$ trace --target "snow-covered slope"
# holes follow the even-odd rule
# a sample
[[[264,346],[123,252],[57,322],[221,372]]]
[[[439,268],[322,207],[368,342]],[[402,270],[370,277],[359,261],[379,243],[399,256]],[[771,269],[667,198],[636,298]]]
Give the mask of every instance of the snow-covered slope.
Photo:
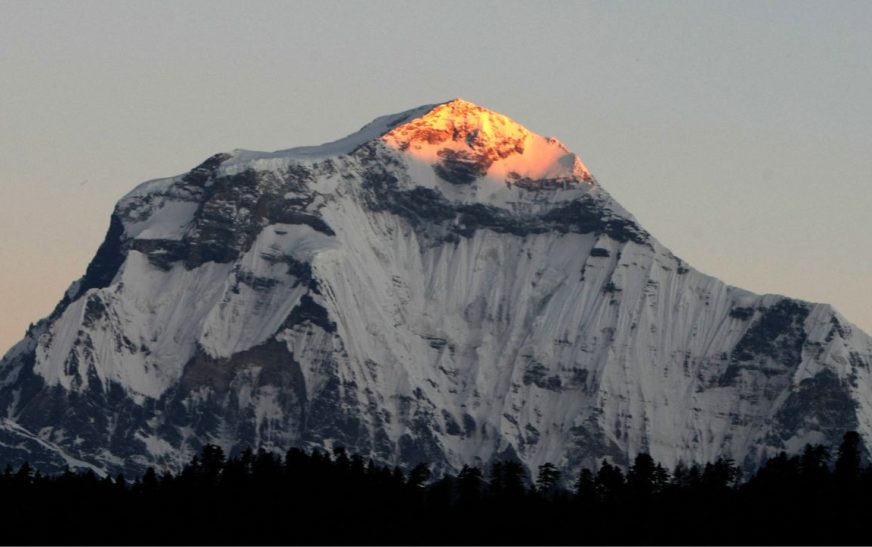
[[[549,460],[568,470],[606,456],[621,464],[642,450],[667,464],[729,456],[749,467],[774,450],[798,450],[806,442],[834,442],[850,428],[872,441],[872,340],[828,306],[739,290],[700,273],[670,253],[600,187],[576,155],[555,140],[538,136],[508,118],[459,99],[380,118],[347,138],[326,145],[268,153],[244,151],[216,155],[185,175],[143,183],[117,203],[106,239],[83,278],[73,284],[51,316],[37,324],[0,364],[0,457],[14,459],[38,450],[40,461],[135,471],[150,465],[176,467],[207,441],[234,451],[245,447],[342,446],[385,462],[409,465],[425,460],[446,469],[513,456],[532,467]]]

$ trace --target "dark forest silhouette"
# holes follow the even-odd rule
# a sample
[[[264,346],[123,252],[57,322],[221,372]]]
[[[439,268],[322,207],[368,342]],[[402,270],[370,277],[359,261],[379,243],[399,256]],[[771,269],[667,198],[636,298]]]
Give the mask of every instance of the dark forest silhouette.
[[[679,465],[670,472],[646,454],[639,454],[626,472],[604,461],[596,471],[584,469],[575,477],[563,477],[553,464],[543,464],[532,478],[518,462],[500,461],[485,470],[467,466],[455,475],[434,478],[424,463],[408,471],[380,466],[339,448],[331,453],[291,449],[282,457],[266,451],[249,451],[228,459],[219,447],[208,444],[179,474],[157,474],[152,468],[131,483],[122,476],[101,478],[89,471],[46,477],[25,464],[16,470],[7,467],[0,479],[0,534],[6,544],[546,544],[872,544],[868,521],[872,507],[872,469],[862,465],[860,436],[850,431],[833,453],[822,445],[810,445],[798,456],[780,454],[768,460],[754,476],[742,481],[738,467],[728,458],[703,465]]]

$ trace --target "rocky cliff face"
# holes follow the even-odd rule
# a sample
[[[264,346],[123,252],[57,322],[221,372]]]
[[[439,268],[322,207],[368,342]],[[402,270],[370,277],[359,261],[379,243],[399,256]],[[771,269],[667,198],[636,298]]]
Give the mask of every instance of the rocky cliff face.
[[[143,183],[117,204],[106,239],[82,279],[72,285],[51,316],[38,323],[0,363],[0,459],[38,461],[45,469],[68,465],[137,472],[150,465],[175,469],[205,443],[217,443],[232,452],[249,446],[283,450],[291,446],[344,447],[384,462],[410,465],[426,460],[442,470],[511,456],[532,467],[550,460],[568,471],[606,456],[621,464],[643,450],[666,464],[730,457],[749,467],[777,449],[799,450],[805,442],[835,442],[847,428],[872,441],[872,340],[828,306],[739,290],[696,271],[665,249],[599,186],[578,158],[555,140],[535,135],[508,118],[460,99],[378,119],[350,137],[326,145],[269,153],[239,151],[214,156],[183,176]]]

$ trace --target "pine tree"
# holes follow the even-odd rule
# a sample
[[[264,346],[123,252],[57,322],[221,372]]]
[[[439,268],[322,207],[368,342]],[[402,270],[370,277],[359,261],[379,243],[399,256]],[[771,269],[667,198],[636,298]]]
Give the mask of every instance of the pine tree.
[[[627,483],[633,495],[638,496],[651,496],[655,491],[654,478],[656,466],[652,457],[648,454],[644,453],[640,453],[636,457],[627,475]]]
[[[523,496],[525,492],[526,474],[525,469],[522,464],[516,461],[509,461],[503,463],[503,484],[504,492],[507,498],[517,498]]]
[[[689,468],[687,476],[688,485],[693,488],[697,488],[701,485],[702,481],[702,467],[697,463],[695,463]]]
[[[554,464],[547,462],[539,466],[537,475],[536,490],[543,495],[549,495],[553,494],[558,484],[560,477],[560,472]]]
[[[839,446],[837,459],[835,465],[835,474],[841,481],[846,482],[855,480],[859,475],[861,458],[860,451],[861,439],[859,435],[856,431],[849,431],[844,434],[841,445]]]
[[[473,504],[479,501],[481,496],[483,480],[481,471],[476,467],[472,467],[464,465],[457,477],[458,489],[461,503],[466,504]]]
[[[583,503],[591,503],[595,500],[596,492],[594,476],[590,469],[583,468],[580,472],[579,476],[575,484],[576,494],[576,499]]]
[[[605,501],[613,501],[622,495],[625,484],[625,479],[622,471],[604,459],[595,479],[595,485],[598,498]]]
[[[406,483],[406,478],[403,472],[399,467],[395,466],[391,473],[391,478],[393,483],[395,487],[403,487]]]
[[[216,482],[225,464],[225,456],[223,451],[219,446],[211,444],[205,444],[201,450],[200,459],[202,472],[206,479],[211,483]]]
[[[829,452],[827,448],[821,444],[814,445],[808,444],[805,448],[801,456],[799,465],[801,477],[807,488],[815,490],[822,488],[829,475]]]
[[[15,483],[20,486],[26,486],[31,484],[33,479],[33,470],[29,463],[25,461],[19,468],[17,472],[15,473],[14,478]]]
[[[157,491],[158,485],[158,481],[156,472],[153,467],[149,467],[143,475],[141,483],[142,488],[143,492],[148,493],[152,493]]]
[[[127,484],[123,473],[118,473],[114,481],[114,486],[116,491],[122,493],[126,492],[127,488]]]
[[[350,467],[350,460],[348,456],[345,448],[341,446],[338,446],[333,449],[334,462],[340,472],[347,472]]]
[[[420,463],[413,468],[409,476],[407,485],[415,489],[423,488],[424,484],[431,478],[431,472],[428,465],[424,463]]]
[[[671,483],[674,487],[681,488],[687,488],[689,485],[689,469],[683,460],[679,460],[673,471]]]
[[[653,477],[653,491],[655,494],[663,492],[667,488],[670,483],[671,479],[670,475],[667,469],[659,463],[657,463],[654,470]]]
[[[710,489],[726,489],[734,487],[739,477],[739,470],[731,458],[721,458],[717,459],[714,463],[707,463],[703,471],[702,478],[702,485]]]
[[[491,496],[500,496],[503,492],[505,488],[504,473],[504,464],[500,461],[494,461],[491,466],[489,478],[489,484],[488,491]]]
[[[349,468],[352,476],[357,479],[361,479],[366,473],[366,465],[362,456],[355,454],[351,456]]]

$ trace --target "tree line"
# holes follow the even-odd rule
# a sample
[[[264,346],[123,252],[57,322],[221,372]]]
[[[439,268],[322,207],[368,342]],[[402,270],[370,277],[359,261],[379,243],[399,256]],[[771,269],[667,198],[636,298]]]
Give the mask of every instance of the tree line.
[[[835,451],[821,445],[809,445],[798,455],[779,454],[765,461],[755,474],[743,478],[735,462],[723,458],[707,464],[679,465],[669,471],[646,454],[639,454],[626,471],[604,460],[596,470],[582,469],[576,477],[562,477],[558,467],[546,462],[532,475],[517,461],[496,461],[485,470],[467,465],[457,473],[434,478],[425,463],[406,471],[380,465],[339,448],[331,451],[291,449],[282,456],[264,450],[227,457],[219,447],[208,444],[177,474],[150,469],[130,482],[124,475],[100,477],[90,470],[45,477],[25,463],[16,470],[7,466],[0,478],[0,535],[4,544],[713,544],[869,544],[872,538],[865,524],[872,506],[872,469],[864,465],[860,435],[849,431]]]

